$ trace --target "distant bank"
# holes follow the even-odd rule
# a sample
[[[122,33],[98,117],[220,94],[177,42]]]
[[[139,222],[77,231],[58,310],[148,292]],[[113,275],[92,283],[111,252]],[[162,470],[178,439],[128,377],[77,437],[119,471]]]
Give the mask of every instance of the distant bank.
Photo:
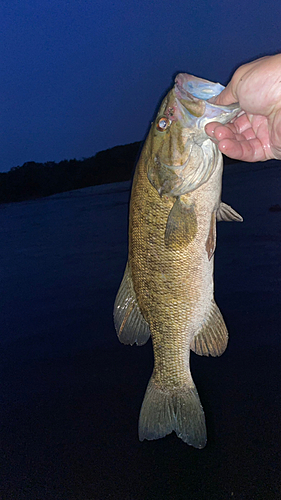
[[[81,160],[63,160],[58,163],[52,162],[41,163],[31,162],[24,163],[22,166],[14,167],[8,172],[0,173],[0,203],[4,203],[15,202],[49,196],[58,193],[82,188],[90,186],[116,182],[126,181],[131,179],[136,162],[142,146],[142,142],[136,142],[129,144],[115,147],[99,152],[94,156]],[[226,164],[235,162],[225,156],[224,160]]]

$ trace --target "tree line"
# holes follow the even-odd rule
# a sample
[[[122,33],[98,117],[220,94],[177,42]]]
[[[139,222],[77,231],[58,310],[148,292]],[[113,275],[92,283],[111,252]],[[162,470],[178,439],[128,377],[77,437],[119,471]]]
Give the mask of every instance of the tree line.
[[[25,200],[48,196],[57,193],[86,187],[94,185],[125,181],[131,179],[133,171],[142,142],[136,142],[126,145],[118,146],[99,152],[94,156],[80,160],[73,159],[54,162],[39,163],[31,161],[25,163],[21,166],[14,167],[8,172],[0,173],[0,203],[5,203]]]

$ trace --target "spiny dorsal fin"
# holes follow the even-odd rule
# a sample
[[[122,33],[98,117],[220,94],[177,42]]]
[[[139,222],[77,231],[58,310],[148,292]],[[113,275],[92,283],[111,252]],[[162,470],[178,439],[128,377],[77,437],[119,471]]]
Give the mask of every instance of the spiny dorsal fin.
[[[192,341],[190,347],[196,354],[201,355],[209,356],[209,354],[212,356],[220,356],[225,350],[227,346],[228,340],[228,332],[224,320],[218,307],[213,300],[212,303],[208,318],[204,323],[200,330],[195,336]]]
[[[181,201],[180,197],[178,197],[175,202],[172,208],[168,217],[165,234],[165,245],[170,248],[178,249],[190,243],[194,238],[197,232],[197,221],[195,212],[194,205],[187,205]]]
[[[217,220],[220,221],[230,221],[243,222],[243,217],[230,206],[226,204],[223,202],[221,202],[219,207],[217,210]]]
[[[119,340],[124,344],[128,344],[132,345],[135,343],[139,346],[144,345],[147,341],[150,335],[149,326],[143,317],[139,308],[134,290],[130,268],[128,262],[115,300],[114,309],[114,323]]]

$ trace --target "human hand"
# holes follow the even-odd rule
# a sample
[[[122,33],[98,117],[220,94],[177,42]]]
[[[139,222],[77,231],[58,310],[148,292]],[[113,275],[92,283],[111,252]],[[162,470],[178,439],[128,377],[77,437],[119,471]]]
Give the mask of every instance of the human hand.
[[[242,111],[232,122],[225,125],[215,122],[208,123],[205,128],[206,132],[218,145],[220,151],[231,158],[250,162],[263,161],[274,158],[281,159],[281,54],[264,57],[239,67],[235,72],[227,87],[217,96],[215,103],[219,105],[227,105],[238,101]]]

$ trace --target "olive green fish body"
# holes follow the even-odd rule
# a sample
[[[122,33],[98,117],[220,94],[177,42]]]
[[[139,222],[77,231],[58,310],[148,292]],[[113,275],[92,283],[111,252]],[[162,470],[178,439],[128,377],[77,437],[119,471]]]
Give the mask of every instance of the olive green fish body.
[[[131,269],[133,285],[142,315],[149,325],[153,342],[155,361],[154,378],[160,384],[168,384],[172,387],[187,382],[187,370],[190,344],[209,312],[213,297],[213,258],[209,259],[206,243],[209,235],[212,215],[219,207],[222,166],[222,161],[218,163],[217,168],[210,180],[195,191],[182,197],[194,207],[197,223],[196,237],[188,244],[183,236],[178,242],[178,248],[170,248],[165,245],[165,237],[166,225],[173,203],[167,196],[160,197],[147,178],[147,163],[145,157],[140,159],[136,175],[138,179],[132,189],[130,209],[129,244],[129,265]]]

